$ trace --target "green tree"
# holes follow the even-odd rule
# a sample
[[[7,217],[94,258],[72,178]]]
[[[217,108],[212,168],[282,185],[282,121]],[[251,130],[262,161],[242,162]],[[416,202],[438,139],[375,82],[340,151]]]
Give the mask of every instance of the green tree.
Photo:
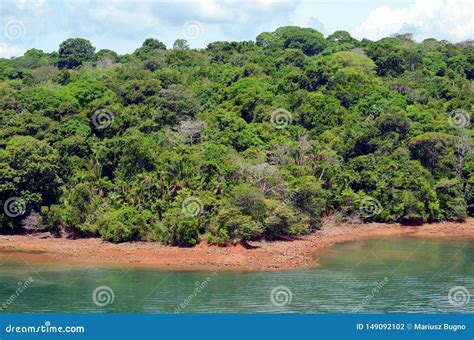
[[[212,243],[223,245],[227,244],[229,242],[236,243],[248,241],[263,235],[264,228],[260,222],[256,221],[251,217],[243,214],[237,207],[225,207],[220,210],[211,223],[207,236],[207,240]]]
[[[58,67],[63,68],[71,69],[82,65],[84,62],[92,60],[94,55],[95,49],[89,41],[85,39],[79,38],[72,39],[68,39],[60,44],[59,48],[59,52]]]
[[[21,200],[22,208],[22,213],[12,218],[2,215],[6,212],[4,208],[1,212],[5,226],[9,225],[13,227],[19,226],[19,222],[29,211],[39,211],[40,206],[44,205],[47,206],[57,202],[59,193],[58,189],[62,183],[59,176],[60,168],[58,152],[45,141],[41,141],[29,136],[17,136],[10,139],[4,149],[0,149],[0,162],[2,170],[0,173],[0,202],[3,206],[8,199],[16,197]]]
[[[420,160],[421,164],[431,170],[436,175],[452,171],[455,167],[456,159],[454,153],[454,143],[453,136],[447,134],[435,132],[429,132],[413,138],[410,144],[410,148],[415,158]]]
[[[173,49],[178,50],[189,50],[189,45],[187,41],[188,40],[182,39],[177,39],[174,43],[173,45]]]
[[[271,33],[263,33],[256,37],[258,45],[265,47],[274,47],[287,49],[288,48],[300,49],[304,54],[311,56],[321,52],[326,47],[327,43],[323,35],[319,32],[311,28],[302,28],[294,26],[287,26],[285,27],[281,27]]]
[[[143,43],[141,47],[137,49],[133,54],[140,58],[144,59],[151,56],[154,52],[162,50],[166,50],[166,45],[160,41],[156,39],[152,38],[147,38]]]
[[[299,118],[302,126],[309,130],[314,130],[317,135],[333,127],[341,124],[346,113],[345,109],[341,105],[337,99],[329,95],[325,95],[321,92],[314,92],[309,94],[298,110]]]

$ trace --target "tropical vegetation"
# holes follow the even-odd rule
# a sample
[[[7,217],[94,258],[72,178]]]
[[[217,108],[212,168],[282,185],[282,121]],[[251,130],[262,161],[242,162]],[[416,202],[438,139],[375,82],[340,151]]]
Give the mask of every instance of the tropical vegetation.
[[[158,39],[149,38],[132,54],[120,55],[111,50],[96,50],[88,40],[76,38],[62,42],[57,52],[48,53],[33,48],[20,57],[0,60],[0,213],[3,233],[34,229],[51,231],[54,235],[99,236],[108,241],[151,240],[179,246],[192,246],[204,239],[220,245],[264,238],[294,237],[319,229],[323,218],[416,224],[444,220],[461,221],[474,214],[474,158],[471,150],[473,133],[474,51],[472,41],[453,43],[429,39],[416,43],[409,34],[391,36],[377,41],[357,40],[343,30],[325,37],[311,28],[282,27],[273,32],[262,33],[253,41],[211,43],[204,49],[190,49],[187,41],[179,38],[170,50]]]

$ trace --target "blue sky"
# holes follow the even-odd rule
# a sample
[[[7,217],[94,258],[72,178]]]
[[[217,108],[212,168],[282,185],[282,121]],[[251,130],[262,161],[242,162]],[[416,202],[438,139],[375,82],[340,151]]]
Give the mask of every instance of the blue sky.
[[[473,38],[474,28],[473,0],[409,0],[393,1],[358,0],[324,1],[220,0],[180,1],[74,0],[0,0],[1,27],[0,38],[0,57],[9,57],[21,55],[29,48],[38,48],[48,52],[56,50],[61,42],[70,37],[82,37],[90,40],[97,49],[108,48],[121,53],[132,53],[147,38],[152,37],[161,40],[170,48],[176,38],[186,38],[192,47],[205,47],[207,43],[219,40],[253,40],[262,31],[272,31],[279,26],[292,25],[315,28],[327,35],[338,29],[348,30],[354,37],[376,39],[398,32],[412,32],[417,40],[432,37],[456,42]]]

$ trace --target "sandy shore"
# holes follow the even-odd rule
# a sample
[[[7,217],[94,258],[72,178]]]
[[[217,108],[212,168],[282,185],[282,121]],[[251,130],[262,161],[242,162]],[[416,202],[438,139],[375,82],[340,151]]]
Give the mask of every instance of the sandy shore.
[[[267,242],[263,241],[251,242],[251,248],[247,249],[240,245],[225,247],[213,246],[203,242],[192,248],[170,247],[148,242],[135,242],[116,244],[105,242],[95,238],[81,239],[74,240],[51,238],[48,233],[29,235],[0,235],[0,252],[4,259],[34,262],[71,265],[134,266],[175,269],[176,270],[231,270],[248,271],[285,270],[316,265],[315,254],[326,250],[336,243],[397,235],[406,235],[425,238],[474,238],[474,217],[463,223],[454,222],[426,224],[420,227],[409,227],[396,224],[382,224],[378,223],[362,224],[326,224],[322,230],[296,240]]]

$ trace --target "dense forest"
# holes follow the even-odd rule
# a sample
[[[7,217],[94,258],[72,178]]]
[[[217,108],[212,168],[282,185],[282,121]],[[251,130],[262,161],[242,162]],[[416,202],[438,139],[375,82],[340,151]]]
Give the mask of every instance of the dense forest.
[[[346,31],[338,31],[326,37],[311,28],[282,27],[273,32],[261,33],[254,41],[210,43],[205,49],[190,49],[187,41],[178,38],[171,49],[152,37],[131,54],[119,55],[111,50],[96,50],[88,40],[77,38],[62,42],[57,52],[47,53],[37,49],[28,50],[23,56],[0,61],[0,219],[3,233],[49,229],[54,235],[99,236],[108,241],[148,240],[189,247],[203,239],[221,245],[262,238],[271,239],[306,234],[321,227],[321,220],[399,222],[409,224],[447,220],[463,220],[474,213],[474,157],[471,150],[473,133],[474,53],[472,41],[454,43],[429,39],[416,43],[410,34],[395,35],[376,41],[354,39]]]

